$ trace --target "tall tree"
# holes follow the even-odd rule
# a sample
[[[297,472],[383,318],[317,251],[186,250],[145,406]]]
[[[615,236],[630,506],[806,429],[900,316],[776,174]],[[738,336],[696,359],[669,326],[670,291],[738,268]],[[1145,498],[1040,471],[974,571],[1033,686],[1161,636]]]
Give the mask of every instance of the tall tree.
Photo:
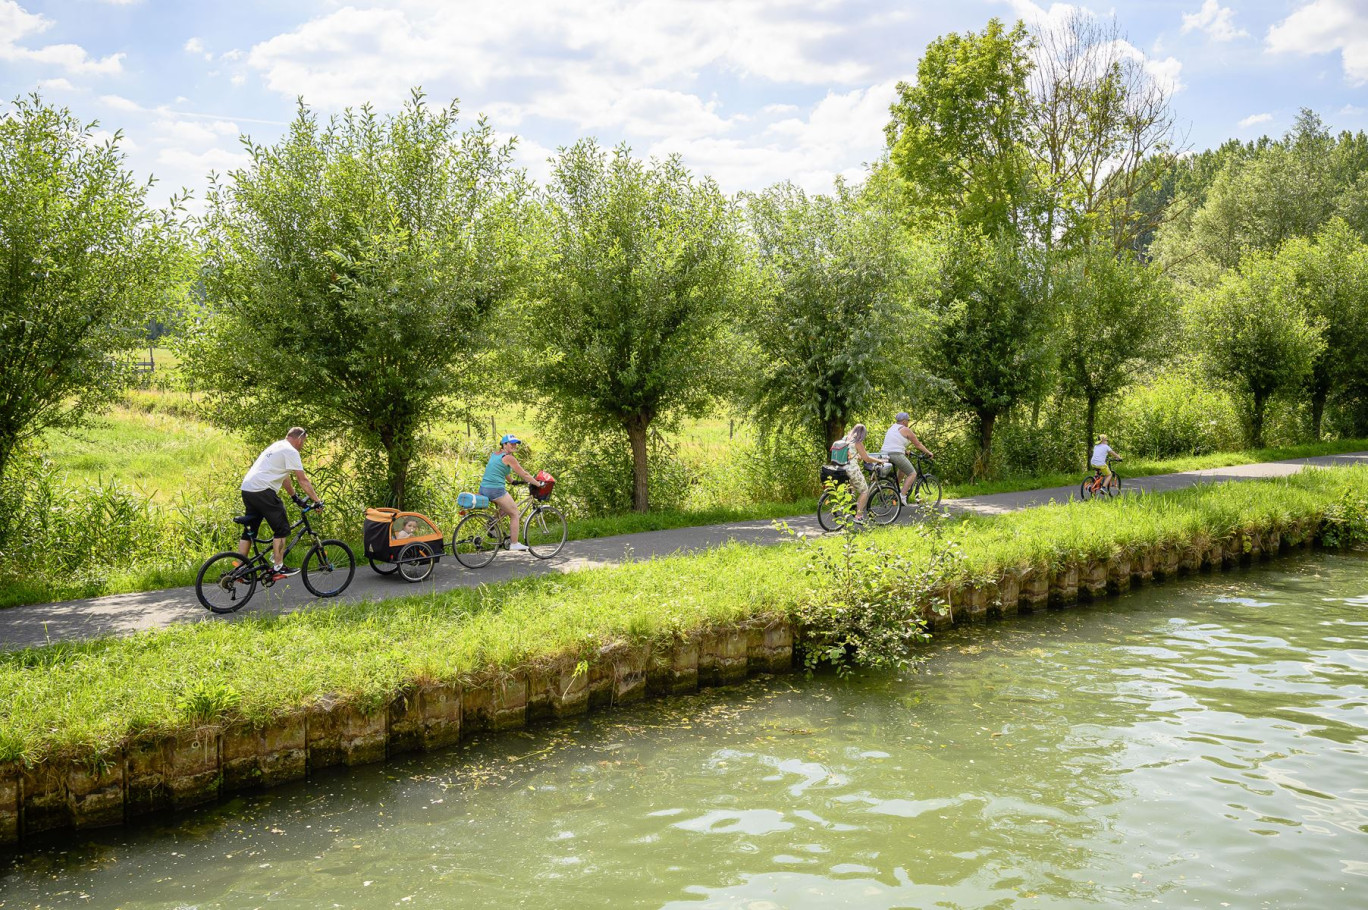
[[[1033,42],[1021,22],[1009,30],[995,17],[981,33],[949,34],[931,42],[919,63],[915,83],[899,82],[886,131],[892,168],[904,179],[914,217],[933,221],[951,219],[990,235],[1019,231],[1033,210],[1032,161],[1026,144],[1031,106],[1027,85]]]
[[[252,164],[211,185],[203,231],[210,261],[204,275],[208,296],[201,320],[186,335],[188,369],[216,396],[211,413],[222,424],[260,434],[279,434],[284,413],[345,435],[356,446],[384,453],[391,502],[404,506],[415,450],[424,428],[454,411],[480,378],[470,366],[492,309],[515,287],[518,266],[517,215],[524,194],[523,176],[511,166],[512,144],[499,144],[486,121],[459,132],[457,104],[432,109],[417,90],[398,113],[381,119],[368,105],[322,124],[302,102],[285,138],[272,148],[245,142]]]
[[[1267,404],[1276,396],[1293,394],[1301,389],[1324,347],[1322,322],[1308,313],[1297,292],[1295,273],[1286,257],[1254,252],[1237,269],[1227,273],[1215,290],[1198,295],[1189,305],[1190,335],[1212,377],[1230,389],[1244,411],[1248,445],[1256,449],[1263,446]]]
[[[957,404],[973,416],[980,445],[974,473],[978,477],[990,473],[993,431],[998,417],[1041,387],[1050,373],[1054,354],[1050,342],[1052,315],[1042,292],[1039,267],[1031,263],[1021,247],[1009,240],[989,238],[965,231],[954,231],[945,245],[938,291],[931,303],[932,328],[926,340],[925,361],[933,373],[953,385]]]
[[[1350,390],[1368,376],[1368,246],[1342,219],[1334,218],[1312,239],[1295,238],[1284,245],[1277,255],[1293,273],[1299,302],[1323,327],[1324,347],[1314,359],[1307,382],[1311,408],[1312,436],[1319,441],[1327,403]]]
[[[49,429],[75,426],[121,393],[131,374],[120,357],[146,341],[149,321],[167,312],[171,297],[186,278],[186,248],[174,208],[157,212],[146,205],[147,184],[138,183],[124,165],[121,132],[102,142],[94,135],[95,123],[81,124],[68,110],[50,107],[36,95],[15,100],[0,119],[0,363],[0,477],[18,446]]]
[[[888,181],[875,178],[862,194],[838,181],[832,195],[810,195],[786,182],[745,199],[749,238],[761,276],[762,293],[742,318],[755,353],[748,367],[748,404],[762,422],[772,426],[781,422],[797,425],[828,444],[843,435],[850,417],[868,406],[876,392],[904,384],[912,363],[910,342],[919,318],[913,302],[915,260],[906,235],[900,229],[897,205],[884,188]]]
[[[700,413],[722,389],[729,352],[723,336],[736,290],[741,261],[734,209],[712,180],[695,180],[676,156],[648,164],[633,157],[624,145],[610,153],[584,139],[559,153],[539,208],[539,263],[528,325],[533,327],[528,385],[549,407],[590,424],[624,431],[631,446],[634,471],[633,507],[639,513],[649,510],[648,437],[654,421]]]
[[[1162,359],[1167,343],[1171,341],[1174,305],[1161,274],[1139,263],[1127,252],[1117,254],[1108,249],[1095,247],[1078,252],[1057,275],[1054,289],[1061,325],[1060,375],[1064,392],[1082,400],[1085,406],[1084,447],[1091,446],[1095,438],[1098,405],[1140,376],[1146,368]]]

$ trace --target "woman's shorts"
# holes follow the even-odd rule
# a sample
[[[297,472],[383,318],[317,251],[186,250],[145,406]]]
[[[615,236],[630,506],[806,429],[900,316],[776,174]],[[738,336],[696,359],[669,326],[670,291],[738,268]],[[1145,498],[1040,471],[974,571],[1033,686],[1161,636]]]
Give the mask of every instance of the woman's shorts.
[[[909,476],[915,473],[915,469],[911,461],[904,453],[898,452],[884,453],[898,472],[905,476]]]
[[[486,497],[492,503],[506,495],[507,495],[507,489],[481,486],[478,491],[479,495]]]
[[[868,486],[862,470],[858,463],[853,462],[845,467],[850,481],[852,496],[857,499],[865,494],[868,490]]]

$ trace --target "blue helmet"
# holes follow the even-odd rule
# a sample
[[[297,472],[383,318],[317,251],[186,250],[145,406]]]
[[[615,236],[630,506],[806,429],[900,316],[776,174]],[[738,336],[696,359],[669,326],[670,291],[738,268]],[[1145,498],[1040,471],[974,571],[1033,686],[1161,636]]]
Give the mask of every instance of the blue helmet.
[[[513,434],[506,434],[501,437],[500,446],[511,443],[516,444],[520,444],[523,442]]]

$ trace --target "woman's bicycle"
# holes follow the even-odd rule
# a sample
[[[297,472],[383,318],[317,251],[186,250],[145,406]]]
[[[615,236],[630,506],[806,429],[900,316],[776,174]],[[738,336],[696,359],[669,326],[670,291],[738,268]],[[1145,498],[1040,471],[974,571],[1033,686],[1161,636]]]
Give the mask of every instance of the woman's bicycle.
[[[247,604],[259,586],[269,588],[276,582],[272,564],[272,539],[252,537],[252,556],[245,557],[236,551],[225,551],[210,557],[199,570],[195,586],[197,598],[205,608],[216,614],[233,613]],[[321,504],[304,504],[295,499],[301,510],[300,518],[289,529],[294,535],[284,549],[286,556],[306,535],[312,543],[301,565],[300,578],[307,589],[317,597],[333,597],[342,593],[349,585],[354,575],[355,557],[348,545],[341,540],[320,538],[310,525],[309,514],[321,508]],[[260,519],[256,516],[240,516],[233,519],[235,523],[245,525]]]
[[[876,524],[887,525],[897,521],[902,507],[899,489],[891,478],[893,468],[891,464],[861,465],[866,472],[870,493],[866,505],[866,516]],[[818,501],[817,515],[819,524],[825,531],[832,532],[845,528],[855,519],[855,498],[852,490],[847,490],[844,482],[838,480],[836,486],[823,492]]]
[[[453,531],[451,551],[462,565],[474,569],[488,565],[501,549],[507,549],[510,543],[510,520],[485,500],[483,505],[476,505],[462,510],[463,516]],[[520,523],[522,541],[534,557],[547,560],[559,553],[567,538],[567,523],[561,513],[546,502],[550,495],[550,485],[544,485],[544,499],[535,488],[519,503]],[[526,486],[522,481],[509,480],[509,486]],[[472,497],[471,502],[478,502],[485,497]]]
[[[1121,478],[1113,468],[1108,476],[1100,467],[1093,467],[1093,473],[1082,481],[1080,488],[1080,498],[1085,501],[1089,500],[1095,497],[1103,499],[1121,496]],[[1108,457],[1108,465],[1123,460],[1119,458],[1114,459]]]

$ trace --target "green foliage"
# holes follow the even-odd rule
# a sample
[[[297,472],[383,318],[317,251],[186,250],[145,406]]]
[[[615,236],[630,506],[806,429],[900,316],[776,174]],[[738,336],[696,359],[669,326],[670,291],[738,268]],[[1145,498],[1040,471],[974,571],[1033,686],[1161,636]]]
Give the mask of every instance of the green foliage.
[[[649,508],[649,432],[654,421],[701,414],[724,389],[728,356],[726,327],[738,289],[740,254],[734,210],[712,180],[695,180],[676,156],[646,165],[623,146],[609,154],[588,139],[560,152],[539,207],[534,298],[527,307],[528,350],[523,367],[528,387],[549,409],[586,425],[627,433],[634,471],[633,508],[644,513]]]
[[[948,582],[963,572],[963,556],[956,539],[946,534],[941,520],[935,519],[916,527],[915,533],[925,538],[925,545],[914,550],[890,546],[883,534],[843,534],[837,546],[817,545],[802,537],[797,538],[807,584],[792,611],[803,632],[799,645],[809,674],[825,664],[844,674],[855,668],[901,669],[913,664],[915,646],[932,638],[920,610],[928,607],[942,613],[949,609],[943,595]],[[848,494],[842,510],[847,516],[854,509]]]
[[[137,183],[124,165],[120,133],[102,143],[94,135],[95,124],[81,124],[69,111],[46,106],[37,95],[15,100],[0,120],[0,261],[0,364],[0,477],[4,474],[17,448],[48,430],[79,425],[91,414],[112,402],[131,377],[125,355],[144,342],[149,321],[166,310],[185,275],[186,251],[177,220],[175,200],[168,211],[153,211],[145,204],[147,185]],[[5,502],[0,512],[13,514],[13,503]]]
[[[950,34],[935,39],[920,57],[915,82],[899,82],[891,120],[886,128],[891,164],[906,185],[912,218],[934,222],[947,219],[994,234],[1017,229],[1030,205],[1032,165],[1027,146],[1030,105],[1027,84],[1034,44],[1021,22],[1009,31],[994,17],[981,33]]]
[[[304,424],[315,439],[337,433],[356,448],[384,453],[389,499],[402,504],[421,435],[434,421],[456,413],[465,397],[488,384],[488,364],[480,358],[493,309],[514,290],[520,254],[516,228],[525,184],[511,163],[512,145],[500,145],[486,121],[458,133],[456,104],[432,110],[417,91],[399,113],[382,119],[366,106],[323,124],[302,104],[286,136],[274,147],[247,144],[252,163],[211,186],[203,234],[210,255],[204,277],[207,296],[204,310],[183,332],[180,348],[189,377],[211,393],[211,419],[262,441],[279,437],[291,423]]]
[[[1115,255],[1109,250],[1095,248],[1083,251],[1065,263],[1053,286],[1061,323],[1060,378],[1064,393],[1083,400],[1086,413],[1081,443],[1086,447],[1095,441],[1097,408],[1104,400],[1115,395],[1158,364],[1171,348],[1174,304],[1159,273],[1131,259],[1128,254]]]
[[[1321,544],[1331,547],[1362,547],[1368,544],[1368,498],[1360,491],[1347,491],[1340,497],[1339,501],[1328,507],[1324,514],[1324,521],[1321,528]]]
[[[1043,389],[1055,356],[1049,339],[1054,317],[1039,281],[1039,270],[1028,261],[1026,252],[1008,239],[991,239],[968,232],[955,232],[946,243],[938,292],[930,307],[933,323],[926,342],[925,363],[932,374],[953,386],[955,406],[975,417],[979,451],[974,475],[989,474],[993,428],[997,417],[1031,394]]]
[[[764,427],[791,425],[828,444],[843,435],[851,416],[867,408],[877,394],[906,386],[911,360],[912,344],[920,319],[912,298],[931,276],[914,276],[916,257],[898,223],[897,210],[887,192],[866,191],[863,196],[839,181],[832,196],[809,196],[793,184],[780,184],[746,199],[747,222],[762,289],[742,316],[752,351],[744,374],[749,379],[744,401]]]
[[[1256,448],[1263,446],[1265,413],[1270,398],[1298,390],[1310,374],[1315,359],[1324,348],[1322,321],[1310,315],[1296,294],[1295,275],[1286,259],[1265,254],[1250,254],[1237,272],[1229,273],[1214,292],[1198,296],[1189,306],[1189,332],[1212,376],[1231,390],[1241,408],[1246,423],[1248,444]]]
[[[1213,387],[1196,369],[1175,365],[1143,382],[1129,387],[1111,406],[1106,430],[1128,457],[1169,458],[1235,450],[1243,441],[1240,417],[1229,394],[1223,389]]]

